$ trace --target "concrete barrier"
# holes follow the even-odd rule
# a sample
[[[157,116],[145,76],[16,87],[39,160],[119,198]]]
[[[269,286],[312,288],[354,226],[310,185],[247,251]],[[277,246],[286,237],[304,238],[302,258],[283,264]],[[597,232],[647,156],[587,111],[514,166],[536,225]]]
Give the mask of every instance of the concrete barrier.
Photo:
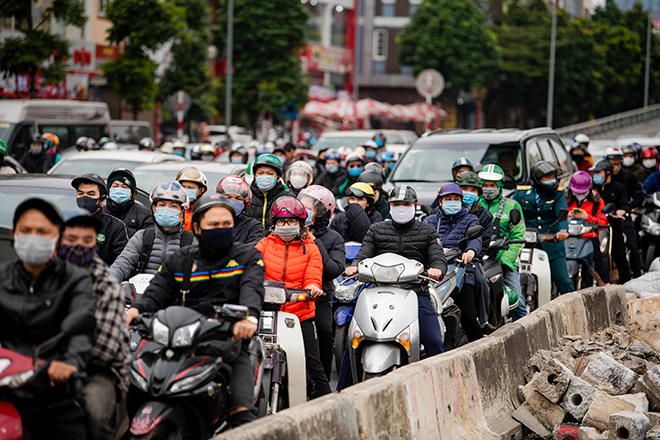
[[[341,439],[381,440],[392,439],[497,439],[518,440],[522,438],[522,426],[510,416],[521,403],[519,387],[525,383],[523,366],[538,349],[553,349],[564,335],[580,335],[584,337],[614,324],[630,327],[626,296],[623,286],[609,286],[604,288],[587,289],[562,296],[515,323],[508,324],[482,340],[400,369],[386,376],[356,385],[346,390],[282,412],[220,435],[215,439],[292,439],[299,438],[324,440]]]

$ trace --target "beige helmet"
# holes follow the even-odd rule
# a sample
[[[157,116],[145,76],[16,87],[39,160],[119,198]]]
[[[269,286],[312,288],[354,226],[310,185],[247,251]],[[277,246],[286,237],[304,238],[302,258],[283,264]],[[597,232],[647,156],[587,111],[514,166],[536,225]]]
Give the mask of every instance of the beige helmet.
[[[188,166],[184,168],[177,174],[176,179],[179,182],[187,181],[197,183],[201,185],[206,193],[208,186],[208,182],[207,178],[204,173],[199,170],[193,166]]]

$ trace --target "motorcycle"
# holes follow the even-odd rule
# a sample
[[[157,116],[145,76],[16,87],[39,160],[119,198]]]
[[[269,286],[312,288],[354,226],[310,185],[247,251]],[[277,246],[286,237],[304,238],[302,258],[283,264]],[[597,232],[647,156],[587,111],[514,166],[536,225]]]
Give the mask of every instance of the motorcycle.
[[[77,313],[68,316],[62,323],[60,332],[37,346],[32,357],[26,356],[5,347],[0,347],[0,440],[18,440],[22,438],[23,432],[22,422],[19,414],[15,407],[6,399],[16,390],[29,388],[42,389],[50,388],[49,381],[46,370],[49,365],[39,358],[40,351],[47,347],[53,348],[71,336],[91,333],[96,325],[96,321],[93,315],[84,313]],[[81,374],[75,373],[71,379],[75,385],[81,378]]]
[[[645,202],[645,208],[641,218],[641,234],[643,238],[641,240],[644,259],[644,268],[648,270],[653,260],[660,255],[660,192],[657,192],[652,195],[648,196]]]
[[[346,280],[357,278],[362,283],[374,283],[373,287],[363,289],[357,301],[354,316],[349,327],[350,342],[349,349],[349,356],[354,383],[375,377],[382,376],[404,365],[421,360],[423,351],[420,341],[417,292],[405,286],[429,281],[436,293],[431,293],[431,301],[436,303],[436,311],[441,329],[445,328],[440,311],[450,298],[451,293],[458,287],[463,278],[459,274],[464,271],[464,267],[458,266],[451,268],[439,283],[423,274],[424,266],[419,262],[391,253],[386,253],[361,261],[358,266],[358,274]],[[473,239],[481,235],[483,229],[480,225],[469,229],[464,240]]]
[[[155,276],[154,274],[149,274],[143,273],[132,276],[128,281],[122,282],[122,287],[126,302],[126,309],[129,309],[135,301],[137,301],[138,297],[144,293],[149,286],[150,283]]]
[[[549,302],[557,296],[557,290],[552,281],[549,259],[547,253],[541,249],[540,243],[547,242],[555,242],[555,233],[541,233],[532,228],[527,228],[525,235],[525,247],[521,250],[519,267],[522,292],[525,298],[528,313]],[[549,227],[567,219],[568,209],[562,209],[557,219]]]
[[[304,302],[309,300],[309,291],[303,290],[287,289],[283,282],[265,281],[265,292],[264,305],[260,318],[258,337],[265,343],[266,355],[264,359],[264,372],[262,382],[262,393],[259,404],[259,417],[276,413],[281,410],[305,403],[307,398],[306,364],[303,335],[298,317],[294,314],[280,311],[280,307],[288,302]]]
[[[232,368],[225,360],[235,358],[240,353],[242,341],[232,341],[234,323],[246,318],[248,314],[248,307],[227,304],[221,307],[214,305],[215,319],[210,319],[194,310],[186,307],[172,306],[152,314],[142,314],[130,324],[144,339],[154,343],[137,351],[130,370],[131,388],[129,395],[129,414],[134,414],[130,427],[131,439],[203,439],[210,438],[228,427],[229,409],[228,405],[229,387]],[[252,338],[248,350],[251,354],[251,361],[257,366],[255,379],[254,398],[255,403],[260,393],[265,347],[260,338]]]

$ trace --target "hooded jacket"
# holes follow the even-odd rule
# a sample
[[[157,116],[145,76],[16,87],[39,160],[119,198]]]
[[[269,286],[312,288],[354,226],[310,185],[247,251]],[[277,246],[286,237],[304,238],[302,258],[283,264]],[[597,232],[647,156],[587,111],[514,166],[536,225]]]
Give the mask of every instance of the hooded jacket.
[[[255,247],[263,254],[266,267],[266,280],[285,282],[286,287],[290,289],[305,289],[311,286],[322,288],[323,268],[323,261],[319,248],[309,237],[296,239],[290,242],[286,243],[279,237],[273,233],[260,240]],[[281,307],[283,311],[296,314],[301,321],[315,317],[315,304],[314,299],[306,302],[294,303],[288,303]]]
[[[358,204],[354,203],[346,205],[345,211],[336,215],[330,224],[330,229],[339,233],[343,238],[345,242],[353,241],[361,243],[372,224],[382,222],[383,218],[378,211],[374,210],[368,213]]]
[[[317,300],[319,302],[331,301],[334,290],[334,286],[333,281],[342,274],[345,268],[345,253],[344,240],[338,232],[328,229],[327,225],[312,225],[311,228],[316,238],[315,243],[318,247],[322,257],[323,265],[323,273],[322,282],[325,295]]]
[[[272,225],[270,218],[270,214],[273,203],[279,198],[286,196],[295,197],[292,192],[287,191],[281,180],[268,192],[264,193],[257,187],[255,178],[250,187],[252,192],[252,198],[250,206],[246,210],[245,215],[253,218],[261,223],[265,230],[269,230]]]
[[[92,216],[101,221],[102,226],[97,235],[97,244],[98,248],[97,253],[105,263],[111,266],[121,253],[128,243],[128,234],[125,224],[117,218],[107,213],[104,213],[101,208]]]
[[[46,151],[42,151],[40,154],[36,155],[31,154],[28,150],[21,158],[19,161],[21,165],[25,168],[28,173],[46,173],[54,164],[54,157]]]
[[[234,229],[234,241],[254,245],[260,240],[266,236],[266,231],[261,223],[254,218],[248,216],[244,213],[241,213],[236,219]]]
[[[154,227],[155,225],[151,210],[140,204],[132,200],[120,205],[116,204],[110,199],[108,198],[101,208],[104,213],[110,214],[122,221],[126,225],[128,237],[129,239],[134,236],[137,231],[150,227]]]
[[[339,167],[339,170],[335,173],[331,174],[324,170],[324,172],[317,176],[313,183],[316,185],[320,185],[323,186],[332,192],[335,196],[337,198],[341,197],[342,195],[339,190],[339,186],[347,179],[348,175],[347,171],[343,168]]]

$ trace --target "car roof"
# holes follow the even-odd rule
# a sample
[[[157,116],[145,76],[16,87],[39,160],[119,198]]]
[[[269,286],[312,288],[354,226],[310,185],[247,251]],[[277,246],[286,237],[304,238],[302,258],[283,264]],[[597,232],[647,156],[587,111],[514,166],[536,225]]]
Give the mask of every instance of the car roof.
[[[183,162],[171,162],[149,163],[142,164],[134,168],[133,171],[169,171],[174,170],[178,171],[187,166],[193,166],[203,172],[211,172],[231,174],[231,171],[242,166],[247,168],[247,164],[238,164],[215,162],[193,161],[185,161]]]
[[[320,136],[325,137],[343,137],[366,136],[372,136],[379,132],[381,132],[387,136],[388,133],[410,133],[417,137],[416,132],[409,130],[380,129],[376,130],[361,130],[339,131],[325,132]]]
[[[121,120],[111,120],[110,122],[111,126],[139,126],[150,127],[151,124],[149,122],[145,121],[122,120]]]
[[[12,175],[0,175],[0,186],[5,185],[12,185],[21,184],[19,186],[32,187],[66,188],[72,190],[71,183],[76,176],[68,175],[28,174],[16,174]]]
[[[439,141],[443,143],[458,143],[487,142],[493,144],[519,142],[524,139],[535,135],[550,134],[556,134],[556,132],[550,128],[546,127],[541,127],[527,130],[513,129],[478,129],[474,130],[462,129],[458,129],[442,130],[424,133],[414,144],[420,143],[427,144],[427,140],[431,140],[435,142]]]
[[[178,156],[156,152],[133,150],[123,150],[99,150],[75,153],[68,156],[62,160],[116,160],[116,159],[140,161],[145,163],[154,162],[160,159],[163,160],[166,156],[166,161],[179,162],[185,161],[186,160]]]

